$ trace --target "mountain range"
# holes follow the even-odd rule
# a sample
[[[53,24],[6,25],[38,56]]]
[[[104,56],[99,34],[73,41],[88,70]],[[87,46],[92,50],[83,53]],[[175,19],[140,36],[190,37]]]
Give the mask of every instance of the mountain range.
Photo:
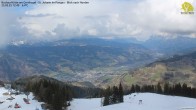
[[[192,87],[196,87],[196,52],[194,52],[184,55],[176,55],[170,58],[169,58],[162,60],[156,61],[145,66],[134,70],[122,75],[118,80],[122,82],[126,85],[129,86],[132,84],[138,84],[142,85],[149,84],[155,84],[159,83],[163,84],[163,83],[167,82],[171,84],[181,83],[182,84],[184,83]]]
[[[163,53],[165,56],[169,55],[171,56],[176,54],[180,54],[182,55],[186,53],[190,53],[191,52],[196,51],[196,38],[184,37],[180,37],[180,36],[172,38],[171,36],[171,38],[167,38],[161,37],[155,36],[157,37],[152,37],[141,44],[145,47],[149,49],[153,50],[157,52]]]
[[[137,67],[144,64],[154,61],[155,59],[159,57],[159,54],[148,49],[141,45],[127,42],[123,42],[116,40],[97,39],[93,39],[87,38],[89,39],[77,39],[63,40],[52,42],[25,43],[25,42],[19,44],[13,43],[9,45],[4,49],[1,50],[0,59],[0,75],[1,80],[15,80],[16,78],[28,76],[36,74],[41,74],[61,80],[66,81],[86,81],[95,82],[101,80],[103,78],[107,79],[120,74],[127,71],[131,68]]]
[[[183,58],[178,61],[170,62],[165,62],[164,58],[165,59],[172,59],[179,58],[179,56],[185,56],[194,51],[196,47],[196,39],[192,38],[179,37],[175,38],[152,37],[146,41],[139,41],[135,39],[111,39],[89,38],[80,38],[52,41],[29,42],[25,41],[17,41],[9,43],[7,47],[0,50],[0,80],[7,81],[12,81],[18,78],[23,77],[34,75],[43,75],[58,79],[58,80],[72,82],[77,85],[81,84],[86,86],[90,86],[114,83],[122,80],[125,84],[138,83],[149,83],[163,81],[167,80],[168,81],[174,82],[186,76],[189,78],[181,82],[193,81],[189,84],[195,85],[195,83],[191,77],[194,77],[194,61],[191,56],[188,60]],[[182,67],[187,68],[181,71]],[[171,78],[174,75],[179,77]],[[187,67],[186,63],[191,64]],[[184,71],[187,70],[185,75]]]

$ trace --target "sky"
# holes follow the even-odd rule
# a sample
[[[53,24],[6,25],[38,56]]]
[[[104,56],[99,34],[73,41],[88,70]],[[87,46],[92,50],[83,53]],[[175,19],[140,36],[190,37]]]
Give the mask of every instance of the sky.
[[[133,37],[140,40],[146,40],[152,36],[171,37],[176,37],[183,36],[196,38],[196,13],[194,8],[195,14],[191,15],[180,14],[183,12],[181,5],[186,1],[190,3],[196,8],[196,0],[83,0],[89,2],[89,4],[66,4],[62,5],[48,4],[43,4],[31,5],[28,7],[0,7],[0,26],[0,45],[5,45],[9,42],[17,40],[37,41],[42,40],[51,40],[66,39],[80,37],[85,37],[87,36],[104,38],[108,39],[119,38],[131,38]],[[44,0],[47,1],[58,1],[56,0]],[[68,0],[57,0],[60,1],[70,1]]]

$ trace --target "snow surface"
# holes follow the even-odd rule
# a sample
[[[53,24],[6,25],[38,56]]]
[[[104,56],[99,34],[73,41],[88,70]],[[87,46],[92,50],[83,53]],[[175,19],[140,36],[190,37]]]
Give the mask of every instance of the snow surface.
[[[196,99],[183,97],[174,96],[170,96],[162,95],[151,93],[133,93],[133,94],[125,96],[124,97],[124,103],[110,105],[108,106],[101,106],[101,98],[81,99],[73,99],[73,101],[71,101],[71,106],[66,110],[196,110]],[[15,99],[11,101],[6,99],[10,97],[11,96],[6,96],[2,94],[7,92],[9,91],[4,88],[0,87],[0,102],[5,101],[4,103],[0,104],[0,110],[12,110],[16,109],[14,107],[15,103],[17,103],[22,107],[17,109],[18,110],[34,110],[37,108],[36,107],[40,109],[38,110],[42,110],[41,108],[41,104],[43,103],[36,101],[38,100],[32,100],[34,96],[33,97],[32,92],[29,96],[30,102],[30,104],[26,104],[23,100],[23,98],[26,98],[26,95],[22,94],[23,95],[12,95]],[[139,104],[139,100],[142,100],[142,104]],[[12,108],[8,108],[9,105],[12,105]]]
[[[175,96],[170,96],[162,95],[151,93],[133,93],[133,94],[125,96],[124,97],[124,103],[110,105],[108,106],[101,106],[101,98],[83,99],[75,99],[71,102],[71,106],[67,108],[69,109],[67,110],[196,110],[196,99],[183,97]],[[142,100],[142,104],[139,104],[139,100]]]
[[[14,110],[15,103],[17,103],[22,107],[20,108],[15,109],[18,110],[36,110],[36,106],[39,110],[43,110],[41,108],[41,104],[43,103],[36,101],[38,100],[32,100],[34,97],[31,92],[30,95],[28,97],[30,99],[29,103],[30,101],[30,104],[26,104],[23,100],[23,98],[27,98],[27,97],[27,96],[23,94],[19,95],[12,95],[12,97],[16,98],[14,99],[10,101],[11,100],[7,100],[5,99],[10,98],[10,95],[5,96],[5,95],[2,94],[8,92],[8,90],[4,89],[6,88],[0,87],[0,102],[5,101],[4,103],[0,104],[0,110]],[[8,108],[9,105],[12,105],[12,108]]]

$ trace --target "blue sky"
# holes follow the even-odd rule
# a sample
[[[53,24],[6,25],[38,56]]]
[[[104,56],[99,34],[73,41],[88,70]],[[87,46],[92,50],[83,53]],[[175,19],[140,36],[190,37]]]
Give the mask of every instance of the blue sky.
[[[24,8],[25,7],[15,8],[4,8],[0,7],[0,14],[2,15],[0,19],[1,30],[0,32],[1,36],[0,43],[2,45],[14,40],[51,40],[64,39],[76,37],[87,36],[85,35],[111,39],[114,38],[125,38],[134,37],[141,40],[145,40],[152,36],[172,37],[183,36],[192,37],[196,37],[196,15],[181,15],[181,4],[186,1],[184,0],[130,0],[86,0],[90,2],[89,4],[85,5],[77,4],[79,5],[36,5]],[[192,0],[186,0],[191,3],[195,6],[196,2]]]

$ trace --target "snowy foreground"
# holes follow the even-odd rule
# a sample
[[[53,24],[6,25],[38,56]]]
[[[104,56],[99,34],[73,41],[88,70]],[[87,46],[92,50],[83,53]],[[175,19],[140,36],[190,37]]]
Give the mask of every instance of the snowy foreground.
[[[124,97],[124,103],[111,105],[102,107],[101,104],[101,100],[100,98],[84,99],[75,99],[71,102],[71,106],[67,109],[70,110],[196,110],[196,99],[190,98],[181,97],[175,96],[169,96],[156,94],[150,93],[133,93],[135,94],[128,95]],[[142,100],[142,104],[139,104],[139,100]]]
[[[36,108],[40,110],[42,110],[41,107],[41,103],[35,100],[32,100],[34,97],[32,94],[32,92],[28,97],[30,100],[30,102],[29,100],[30,104],[26,104],[23,99],[23,98],[27,98],[27,97],[27,96],[23,94],[19,95],[5,95],[5,93],[8,93],[8,90],[4,89],[6,88],[0,87],[0,102],[4,102],[2,103],[0,103],[0,110],[12,110],[16,109],[16,108],[15,107],[14,109],[15,103],[16,103],[20,105],[21,107],[22,108],[17,108],[18,109],[16,110],[36,110]],[[10,100],[5,100],[7,99],[11,97],[11,96],[15,98],[16,99]],[[12,105],[10,106],[13,106],[10,108],[8,108],[8,106]]]
[[[124,97],[124,103],[117,104],[106,106],[101,106],[101,98],[83,99],[75,99],[71,102],[71,106],[66,110],[196,110],[196,99],[190,98],[181,97],[175,96],[168,96],[150,93],[133,93],[135,94],[128,95]],[[9,91],[4,88],[0,87],[0,102],[4,102],[2,103],[0,103],[0,110],[12,110],[16,109],[14,107],[15,103],[18,103],[21,107],[22,108],[17,108],[17,110],[36,110],[37,107],[39,110],[43,110],[41,108],[41,103],[35,100],[32,100],[33,98],[32,92],[29,96],[30,101],[30,104],[26,104],[23,99],[24,98],[26,98],[26,95],[23,94],[19,95],[11,95],[16,99],[11,100],[7,100],[5,99],[10,98],[10,95],[4,95]],[[142,104],[139,104],[139,100],[142,100]],[[12,105],[12,108],[8,108],[9,105]]]

